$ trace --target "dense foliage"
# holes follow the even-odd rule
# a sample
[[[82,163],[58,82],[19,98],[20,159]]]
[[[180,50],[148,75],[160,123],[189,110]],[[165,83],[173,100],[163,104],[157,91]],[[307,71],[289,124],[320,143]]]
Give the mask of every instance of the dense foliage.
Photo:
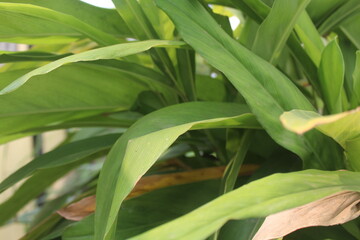
[[[66,240],[105,239],[222,239],[252,239],[266,216],[312,202],[342,191],[360,192],[360,104],[360,6],[359,0],[113,0],[117,9],[103,9],[75,0],[11,0],[0,2],[0,41],[29,44],[32,49],[22,52],[1,52],[0,62],[5,63],[0,69],[0,144],[28,136],[40,139],[43,132],[65,128],[68,136],[63,143],[52,151],[41,155],[35,154],[34,159],[0,183],[1,193],[20,181],[26,179],[11,197],[0,205],[0,225],[19,220],[27,225],[28,233],[21,239],[62,239]],[[313,227],[294,232],[283,239],[360,239],[360,226],[356,219],[345,224],[328,227]],[[19,216],[20,209],[41,195],[44,199],[34,211]],[[54,182],[63,177],[68,180],[61,191],[48,195]],[[235,19],[241,20],[237,27],[233,23]],[[330,209],[337,210],[340,206],[334,204]]]

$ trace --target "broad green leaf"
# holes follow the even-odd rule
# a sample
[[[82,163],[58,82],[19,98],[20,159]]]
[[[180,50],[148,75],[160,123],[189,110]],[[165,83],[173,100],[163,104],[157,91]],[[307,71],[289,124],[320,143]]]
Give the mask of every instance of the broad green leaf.
[[[95,226],[95,239],[103,239],[109,236],[111,228],[114,226],[121,203],[130,192],[140,178],[156,161],[165,150],[182,134],[190,130],[212,128],[229,128],[233,127],[246,128],[258,128],[259,126],[252,114],[249,114],[247,107],[243,105],[231,103],[201,102],[194,102],[176,105],[161,109],[142,118],[129,128],[129,130],[119,139],[111,150],[102,169],[97,190],[97,203],[100,207],[96,209]]]
[[[126,26],[124,22],[114,9],[107,9],[93,6],[84,2],[80,0],[65,0],[59,1],[37,0],[6,0],[1,2],[18,3],[23,3],[35,5],[51,9],[60,12],[71,15],[88,24],[94,27],[102,30],[108,33],[119,36],[124,37],[131,37],[130,31]],[[29,23],[27,21],[26,25]]]
[[[21,61],[51,61],[59,59],[70,55],[72,54],[66,54],[58,55],[50,53],[44,52],[26,51],[28,52],[0,52],[0,63],[16,62]]]
[[[171,46],[175,47],[183,45],[183,43],[178,41],[149,40],[149,41],[136,42],[132,43],[117,44],[117,45],[100,48],[69,56],[50,63],[34,70],[22,76],[0,91],[0,94],[8,93],[15,90],[27,82],[31,78],[35,76],[46,74],[66,64],[71,63],[83,61],[93,61],[101,59],[110,59],[119,58],[135,54],[146,51],[154,47],[162,47]]]
[[[280,56],[281,52],[285,45],[287,40],[291,33],[298,19],[303,12],[310,0],[295,0],[291,1],[283,0],[275,0],[270,12],[262,23],[259,28],[252,48],[253,52],[257,54],[266,60],[276,65],[277,60]]]
[[[318,91],[317,68],[299,41],[295,33],[292,32],[287,42],[287,44],[291,50],[293,57],[300,63],[304,70],[305,75],[307,76],[311,84],[317,92]],[[235,7],[241,9],[245,14],[249,16],[255,21],[260,24],[265,17],[270,13],[271,8],[262,1],[260,0],[244,0],[242,1],[232,1]],[[252,46],[251,40],[247,39],[251,44],[245,44],[245,46]],[[244,41],[239,41],[242,43]]]
[[[91,116],[97,115],[101,113],[118,111],[130,109],[139,93],[149,89],[144,83],[134,78],[130,75],[122,73],[116,70],[102,67],[103,66],[76,63],[64,66],[44,76],[37,76],[31,81],[23,87],[11,93],[0,96],[0,127],[1,137],[27,130],[42,127],[46,127],[68,121]],[[0,84],[7,83],[27,72],[27,70],[20,70],[20,71],[0,73]]]
[[[318,70],[320,85],[321,90],[326,107],[329,113],[337,113],[342,112],[342,96],[341,96],[343,89],[345,69],[343,57],[340,48],[335,40],[334,40],[328,44],[323,51],[321,58],[320,66]]]
[[[223,72],[240,93],[244,97],[261,124],[276,142],[299,155],[304,161],[305,167],[328,169],[339,168],[343,164],[337,160],[329,162],[329,156],[338,156],[334,159],[340,159],[340,153],[333,142],[316,132],[303,136],[296,136],[282,127],[279,118],[284,111],[296,108],[310,110],[314,109],[304,95],[296,88],[294,84],[273,66],[264,60],[252,53],[229,36],[224,32],[202,6],[196,1],[191,1],[187,0],[181,1],[157,0],[158,5],[167,12],[174,22],[185,41],[187,42],[214,67]]]
[[[353,170],[360,171],[359,153],[360,139],[360,108],[350,111],[328,116],[322,116],[314,112],[308,111],[294,110],[285,113],[280,117],[285,127],[299,134],[305,133],[313,128],[317,128],[318,130],[334,139],[345,149],[349,163]]]
[[[118,216],[118,222],[116,230],[116,239],[127,239],[178,217],[198,207],[215,198],[218,193],[219,181],[212,180],[164,188],[151,192],[136,198],[125,201]],[[80,240],[94,239],[94,215],[92,215],[87,218],[69,227],[62,235],[63,240]]]
[[[108,149],[114,144],[116,140],[119,136],[117,133],[113,135],[108,135],[86,139],[64,145],[59,147],[52,151],[42,155],[36,158],[30,162],[19,169],[3,181],[0,184],[0,193],[26,177],[30,176],[40,170],[51,168],[58,167],[72,163],[82,159],[95,153],[103,150]]]
[[[75,17],[71,15],[52,10],[47,8],[42,7],[28,4],[14,3],[8,3],[0,2],[0,12],[3,14],[13,14],[21,16],[25,15],[32,18],[45,20],[55,22],[75,30],[84,35],[88,37],[101,45],[110,45],[115,44],[119,42],[115,37],[79,20]]]
[[[191,240],[204,239],[220,227],[226,222],[231,219],[243,219],[268,216],[268,215],[305,204],[335,193],[346,190],[353,191],[360,191],[359,182],[359,178],[360,174],[346,171],[328,172],[316,170],[306,170],[306,171],[281,174],[276,174],[250,183],[218,198],[184,216],[130,239],[135,240],[166,239],[184,239]]]
[[[356,63],[355,68],[353,74],[353,86],[352,91],[353,89],[352,98],[353,98],[352,101],[353,103],[354,101],[355,105],[360,105],[360,51],[357,51],[356,54]]]
[[[344,2],[341,6],[337,8],[335,12],[334,12],[328,17],[326,19],[320,26],[318,30],[320,34],[324,34],[328,32],[338,26],[343,21],[355,13],[360,10],[360,2],[357,0],[349,0]]]

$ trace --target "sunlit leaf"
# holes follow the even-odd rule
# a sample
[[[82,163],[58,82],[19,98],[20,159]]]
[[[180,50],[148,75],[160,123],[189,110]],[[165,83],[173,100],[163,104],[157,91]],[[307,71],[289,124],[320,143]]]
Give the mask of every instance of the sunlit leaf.
[[[220,227],[226,222],[231,219],[242,219],[258,217],[262,217],[311,202],[341,191],[360,191],[359,185],[359,173],[341,171],[335,172],[329,172],[314,170],[306,170],[306,171],[281,174],[276,174],[250,183],[218,198],[195,210],[190,213],[130,239],[135,240],[166,239],[187,239],[191,240],[204,239]]]
[[[187,131],[197,129],[238,127],[239,128],[258,128],[259,126],[255,120],[253,115],[249,114],[246,106],[237,104],[229,103],[195,102],[171,106],[155,112],[144,117],[137,122],[119,139],[110,152],[102,169],[97,190],[97,201],[99,208],[97,208],[95,215],[95,238],[102,239],[108,235],[112,226],[114,226],[121,203],[130,192],[138,181],[155,162],[166,149],[181,135]]]

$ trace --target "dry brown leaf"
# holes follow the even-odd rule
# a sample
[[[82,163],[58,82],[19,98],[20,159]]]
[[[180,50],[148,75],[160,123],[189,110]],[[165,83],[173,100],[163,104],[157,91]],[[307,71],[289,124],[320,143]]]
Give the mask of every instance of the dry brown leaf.
[[[95,195],[92,196],[88,197],[87,197],[62,209],[60,209],[57,213],[66,219],[75,221],[79,221],[81,220],[95,211],[95,207],[96,203]]]
[[[328,226],[342,224],[356,218],[360,215],[360,192],[345,191],[321,199],[299,207],[291,209],[268,216],[259,230],[254,237],[253,240],[268,240],[280,238],[296,230],[303,228],[314,226]]]
[[[156,175],[147,176],[140,179],[131,193],[127,196],[126,200],[157,189],[177,185],[195,182],[221,178],[226,167],[222,166],[218,167],[204,168],[195,170],[176,173]],[[90,196],[72,204],[58,211],[58,214],[65,218],[69,220],[77,221],[81,220],[95,211],[95,196]],[[250,165],[244,165],[241,169],[239,175],[249,175],[258,168],[258,166],[249,164]]]

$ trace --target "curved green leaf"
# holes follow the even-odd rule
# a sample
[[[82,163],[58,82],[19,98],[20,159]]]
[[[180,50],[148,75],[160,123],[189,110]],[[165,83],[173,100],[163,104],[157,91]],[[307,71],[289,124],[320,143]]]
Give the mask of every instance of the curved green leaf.
[[[58,167],[72,163],[91,155],[95,153],[103,150],[108,149],[115,143],[119,136],[117,133],[112,135],[108,135],[86,139],[64,145],[59,147],[52,151],[42,155],[36,158],[24,166],[19,169],[3,181],[0,184],[0,193],[4,191],[16,183],[25,178],[33,174],[39,170]]]
[[[31,78],[35,76],[42,75],[50,72],[66,64],[71,63],[83,61],[93,61],[101,59],[111,59],[123,57],[146,51],[154,47],[177,46],[183,45],[184,43],[177,41],[151,40],[147,41],[129,43],[119,44],[112,46],[105,47],[88,51],[63,58],[36,69],[24,75],[17,79],[6,87],[0,91],[0,94],[5,94],[15,90],[27,82]]]
[[[285,45],[287,40],[291,33],[297,21],[300,16],[304,11],[310,0],[295,0],[291,1],[285,0],[275,0],[270,12],[260,26],[257,32],[254,43],[252,47],[253,52],[257,54],[275,65]]]
[[[157,0],[158,5],[171,17],[184,40],[188,43],[214,67],[223,72],[246,100],[258,120],[269,134],[277,143],[299,155],[303,159],[305,168],[337,169],[342,167],[340,152],[334,143],[329,139],[316,132],[311,133],[304,136],[297,136],[284,128],[279,119],[280,115],[286,110],[297,109],[313,110],[314,108],[294,84],[273,66],[264,60],[254,54],[227,35],[198,1],[183,0],[181,1]],[[335,161],[329,161],[329,156],[334,157]]]
[[[21,3],[30,4],[50,9],[73,16],[86,23],[105,32],[116,35],[119,35],[123,37],[131,37],[130,31],[126,26],[124,22],[114,9],[107,9],[88,4],[80,0],[65,0],[59,1],[37,0],[6,0],[1,2],[16,3]]]
[[[247,128],[258,128],[259,126],[252,114],[250,114],[246,106],[232,103],[200,102],[187,103],[171,106],[152,113],[142,118],[129,128],[127,132],[120,138],[111,150],[102,169],[97,189],[97,203],[99,207],[96,211],[95,215],[95,239],[103,239],[109,235],[111,227],[114,226],[120,206],[122,202],[135,185],[138,180],[156,161],[165,150],[182,134],[189,130],[209,128],[228,128],[232,127]]]
[[[119,42],[115,37],[79,20],[74,16],[63,13],[46,8],[38,6],[28,4],[14,3],[8,3],[0,2],[0,11],[3,15],[3,13],[8,14],[8,13],[13,14],[29,16],[40,19],[51,21],[56,23],[60,23],[77,31],[83,34],[98,43],[102,45],[110,45],[115,44]]]
[[[344,81],[345,67],[343,57],[340,48],[335,39],[325,47],[322,53],[320,65],[318,72],[320,82],[320,86],[325,104],[327,108],[330,113],[337,113],[342,112],[342,100],[341,96],[343,88]]]
[[[322,116],[317,113],[309,111],[293,110],[289,112],[284,113],[281,117],[282,122],[286,128],[299,134],[302,134],[314,128],[316,128],[325,134],[335,139],[340,145],[345,146],[345,141],[356,138],[360,136],[360,106],[357,109],[333,115],[326,116]]]
[[[281,174],[276,174],[250,183],[216,199],[184,216],[147,232],[130,239],[133,240],[169,239],[184,239],[191,240],[204,239],[220,227],[229,220],[234,219],[244,219],[258,217],[264,217],[274,213],[306,204],[337,192],[348,190],[351,191],[360,191],[360,174],[351,172],[340,171],[334,172],[329,172],[314,170],[306,170],[306,171]]]
[[[108,112],[127,110],[133,105],[139,93],[149,89],[143,82],[136,79],[129,75],[116,70],[105,68],[99,65],[91,65],[78,63],[64,66],[44,76],[37,76],[31,81],[23,87],[11,93],[0,96],[0,135],[1,137],[27,130],[42,127],[47,127],[64,122]],[[24,74],[27,70],[0,73],[0,84],[15,78]]]

